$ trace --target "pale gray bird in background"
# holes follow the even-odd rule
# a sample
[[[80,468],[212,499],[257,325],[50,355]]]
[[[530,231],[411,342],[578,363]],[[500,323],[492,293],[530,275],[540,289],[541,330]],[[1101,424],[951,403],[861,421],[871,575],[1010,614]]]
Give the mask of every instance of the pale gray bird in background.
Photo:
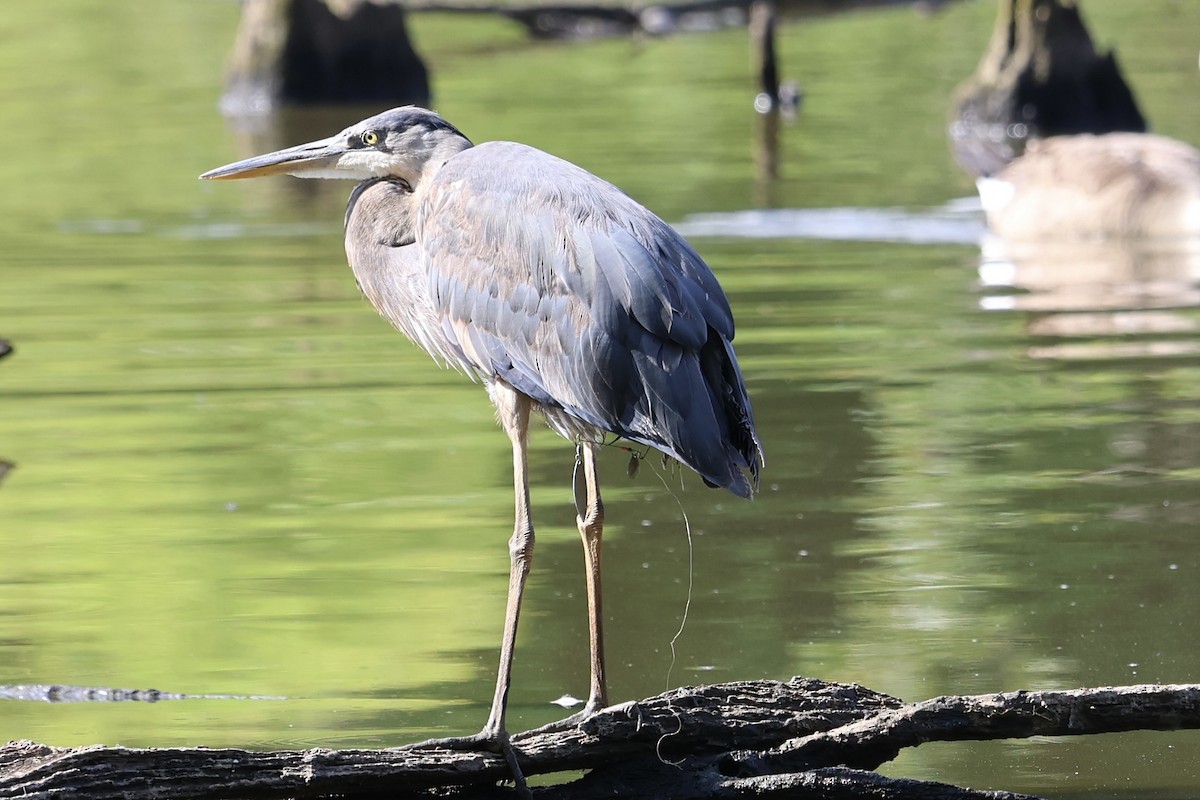
[[[200,176],[207,179],[247,178],[276,174],[357,180],[345,216],[347,257],[360,289],[383,316],[436,359],[482,380],[513,447],[516,523],[510,543],[510,581],[497,685],[488,720],[480,734],[439,744],[499,747],[523,783],[506,731],[505,714],[520,605],[535,543],[528,489],[527,440],[530,411],[539,412],[553,430],[576,444],[575,501],[585,553],[591,653],[590,696],[583,710],[562,723],[573,723],[607,705],[601,618],[601,537],[604,517],[597,477],[597,452],[608,433],[651,447],[693,468],[709,484],[748,498],[757,486],[762,456],[751,407],[731,342],[735,328],[727,299],[708,265],[669,225],[614,186],[576,166],[534,148],[506,141],[474,145],[455,127],[430,110],[405,106],[368,118],[331,137],[217,168]]]
[[[1135,240],[1184,240],[1200,236],[1200,150],[1185,142],[1153,134],[1120,132],[1095,135],[1054,136],[1031,141],[1024,153],[993,175],[978,179],[977,186],[990,229],[1008,241]]]

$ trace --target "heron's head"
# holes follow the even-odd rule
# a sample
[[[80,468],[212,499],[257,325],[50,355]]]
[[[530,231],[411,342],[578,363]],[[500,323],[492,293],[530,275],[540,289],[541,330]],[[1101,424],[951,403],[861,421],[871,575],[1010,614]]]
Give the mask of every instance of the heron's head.
[[[213,169],[201,175],[201,179],[236,179],[286,174],[302,177],[360,180],[394,175],[415,185],[430,160],[443,159],[471,146],[471,142],[456,128],[432,111],[414,106],[407,106],[390,110],[361,121],[328,138],[257,156]]]

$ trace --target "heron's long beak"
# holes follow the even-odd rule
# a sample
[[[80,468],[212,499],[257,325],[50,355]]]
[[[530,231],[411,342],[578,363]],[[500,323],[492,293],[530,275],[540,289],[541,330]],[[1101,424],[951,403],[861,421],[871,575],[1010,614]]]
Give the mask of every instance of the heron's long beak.
[[[299,145],[225,165],[203,173],[201,179],[221,180],[251,178],[280,174],[302,175],[311,172],[331,171],[335,169],[338,161],[348,150],[344,136],[338,135],[333,137]]]

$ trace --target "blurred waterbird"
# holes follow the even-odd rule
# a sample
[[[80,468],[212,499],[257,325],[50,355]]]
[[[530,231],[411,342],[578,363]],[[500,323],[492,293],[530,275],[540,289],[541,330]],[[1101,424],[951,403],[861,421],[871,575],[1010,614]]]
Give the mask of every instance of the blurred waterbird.
[[[590,633],[590,694],[584,709],[556,725],[573,724],[607,705],[601,606],[601,540],[604,516],[597,475],[597,451],[609,433],[654,448],[694,469],[706,483],[748,498],[757,487],[762,456],[749,399],[732,345],[734,322],[728,302],[713,273],[691,246],[666,223],[611,184],[566,161],[520,143],[490,142],[475,146],[454,126],[430,110],[403,106],[366,119],[326,139],[243,160],[204,173],[204,179],[250,178],[276,174],[356,180],[345,215],[345,249],[359,287],[378,311],[432,357],[481,380],[512,443],[516,517],[510,548],[510,578],[497,684],[490,714],[480,734],[423,743],[464,748],[486,746],[503,751],[520,785],[524,783],[507,735],[505,715],[521,600],[535,545],[528,486],[527,439],[530,411],[539,412],[553,430],[577,445],[573,484],[578,527],[584,545]]]
[[[994,175],[978,179],[977,184],[989,227],[1004,240],[1152,239],[1182,239],[1200,236],[1200,151],[1186,143],[1166,137],[1142,133],[1109,133],[1100,135],[1055,136],[1030,142],[1025,152]]]

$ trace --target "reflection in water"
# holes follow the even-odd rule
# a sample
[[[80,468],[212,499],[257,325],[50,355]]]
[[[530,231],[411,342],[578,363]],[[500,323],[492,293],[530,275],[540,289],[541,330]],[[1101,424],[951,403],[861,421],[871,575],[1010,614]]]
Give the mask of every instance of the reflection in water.
[[[782,130],[785,126],[790,127],[795,117],[796,106],[784,106],[774,105],[765,109],[758,108],[759,112],[755,118],[755,129],[752,139],[754,170],[754,205],[759,208],[770,208],[779,204],[774,189],[780,176],[780,158]]]
[[[1076,475],[1077,495],[1112,492],[1104,502],[1105,516],[1112,525],[1145,525],[1144,530],[1193,529],[1200,524],[1200,504],[1194,496],[1172,497],[1166,488],[1194,469],[1200,449],[1200,420],[1192,411],[1195,389],[1179,382],[1200,350],[1200,243],[1189,240],[1174,242],[1141,242],[1007,243],[991,238],[985,245],[979,269],[982,286],[990,292],[979,301],[983,310],[1022,312],[1026,357],[1082,371],[1107,387],[1125,386],[1118,398],[1107,400],[1078,398],[1063,406],[1064,425],[1079,425],[1083,416],[1113,415],[1097,445],[1109,454],[1105,465]],[[1171,562],[1167,571],[1178,571],[1178,564]],[[1096,363],[1109,365],[1090,371]]]
[[[810,239],[838,241],[883,242],[904,242],[914,244],[958,244],[975,245],[985,231],[977,202],[973,197],[952,202],[938,208],[914,211],[898,208],[787,208],[692,214],[674,227],[685,236],[734,237],[756,239]]]
[[[771,189],[775,181],[779,176],[779,147],[781,115],[776,107],[758,115],[756,119],[756,134],[753,138],[754,147],[753,152],[755,168],[755,202],[760,207],[769,207],[774,205],[771,201]]]
[[[1066,340],[1032,345],[1028,352],[1034,358],[1125,358],[1179,356],[1200,353],[1200,342],[1194,335],[1200,327],[1195,309],[1200,308],[1200,243],[1187,241],[1177,243],[1104,241],[1012,244],[991,238],[984,246],[979,272],[983,287],[1001,292],[987,295],[980,300],[982,309],[1031,312],[1025,326],[1030,336]]]

